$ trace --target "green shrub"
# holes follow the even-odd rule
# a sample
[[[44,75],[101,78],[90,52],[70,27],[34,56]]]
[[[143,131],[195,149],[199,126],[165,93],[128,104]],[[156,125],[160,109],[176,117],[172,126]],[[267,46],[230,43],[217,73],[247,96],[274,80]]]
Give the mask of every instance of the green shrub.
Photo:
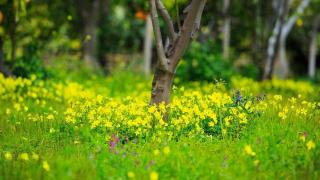
[[[201,44],[198,42],[193,42],[190,48],[184,57],[179,66],[177,72],[177,77],[184,81],[195,81],[199,80],[212,81],[218,79],[229,80],[231,76],[235,74],[236,71],[231,62],[223,59],[221,52],[216,46],[214,46],[212,42],[208,42]]]

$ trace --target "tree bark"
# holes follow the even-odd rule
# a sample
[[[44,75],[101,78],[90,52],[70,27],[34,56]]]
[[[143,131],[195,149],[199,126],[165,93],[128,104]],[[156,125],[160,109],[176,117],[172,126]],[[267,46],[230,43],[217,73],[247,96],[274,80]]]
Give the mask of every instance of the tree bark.
[[[206,2],[206,0],[192,0],[190,4],[185,11],[187,14],[178,36],[175,40],[170,42],[170,48],[166,49],[166,52],[163,52],[163,47],[161,34],[160,27],[159,23],[157,19],[158,17],[155,8],[155,2],[161,0],[150,0],[150,2],[153,26],[157,47],[158,62],[154,76],[152,84],[152,90],[150,104],[158,104],[162,103],[169,104],[170,100],[170,95],[175,72],[180,60],[187,48],[191,40],[199,29],[202,15]]]
[[[14,7],[14,2],[12,2],[11,7],[11,9],[9,13],[9,20],[11,23],[10,22],[8,29],[9,27],[9,36],[11,44],[11,53],[10,51],[11,58],[12,63],[15,60],[16,56],[16,30],[17,24],[16,15],[17,11],[15,5]]]
[[[99,64],[103,69],[105,73],[108,73],[110,69],[109,68],[109,63],[108,59],[106,55],[107,54],[106,51],[105,44],[108,43],[107,40],[108,37],[106,35],[103,31],[104,30],[101,30],[97,38],[98,40],[97,55],[99,63]],[[99,11],[100,11],[98,24],[99,24],[100,29],[104,29],[105,25],[108,21],[109,11],[109,0],[100,0],[100,6]]]
[[[11,75],[10,71],[6,69],[5,65],[3,46],[3,39],[4,38],[0,37],[0,72],[4,74],[5,77],[6,75],[6,77]]]
[[[311,0],[302,0],[296,11],[287,21],[282,29],[280,41],[279,52],[279,59],[280,65],[279,74],[279,78],[284,79],[288,77],[289,75],[289,63],[286,56],[286,40],[295,23],[300,15],[304,12],[305,8],[309,5],[310,1]]]
[[[96,56],[97,54],[97,28],[98,24],[99,6],[99,0],[93,0],[89,2],[90,1],[84,0],[80,0],[78,3],[84,29],[83,30],[83,48],[82,46],[83,53],[83,57],[86,64],[92,67],[98,67],[98,64]]]
[[[304,12],[305,8],[309,5],[310,1],[311,0],[302,0],[296,11],[294,13],[287,21],[285,21],[287,12],[288,10],[289,2],[291,3],[294,1],[283,0],[282,7],[282,15],[280,15],[282,20],[275,26],[274,32],[270,39],[269,38],[268,57],[266,63],[264,77],[264,79],[271,79],[273,72],[275,61],[275,59],[278,52],[280,65],[279,73],[279,77],[283,79],[288,77],[289,73],[289,66],[288,62],[286,58],[286,40],[294,24],[299,16],[300,15]],[[276,41],[274,37],[274,35],[277,34],[278,37]],[[279,27],[276,26],[278,25]]]
[[[223,30],[223,55],[225,59],[227,59],[229,58],[230,40],[230,21],[231,23],[229,12],[230,4],[230,0],[224,0],[223,15],[224,15]]]
[[[154,77],[152,84],[152,92],[150,104],[158,104],[162,103],[169,104],[172,85],[174,74],[171,73],[167,71],[157,68],[155,72]]]
[[[320,19],[320,15],[318,15],[315,20],[314,22],[313,29],[311,33],[311,38],[309,52],[309,57],[308,72],[309,78],[314,79],[316,75],[316,64],[317,46],[317,35],[319,27]]]
[[[276,8],[277,10],[278,17],[271,36],[270,37],[268,41],[267,56],[266,62],[264,70],[263,80],[266,80],[271,79],[273,74],[275,62],[276,57],[279,52],[279,50],[281,35],[285,19],[285,16],[288,3],[288,0],[283,0],[279,2]]]
[[[150,75],[151,71],[151,67],[152,51],[152,35],[153,31],[152,27],[152,23],[150,15],[148,15],[146,21],[145,33],[144,48],[144,68],[145,76],[148,78]]]
[[[288,77],[289,71],[289,66],[286,55],[286,40],[283,36],[281,39],[280,37],[279,48],[279,62],[280,66],[279,66],[280,68],[278,74],[279,78],[282,79],[286,79],[284,78]]]

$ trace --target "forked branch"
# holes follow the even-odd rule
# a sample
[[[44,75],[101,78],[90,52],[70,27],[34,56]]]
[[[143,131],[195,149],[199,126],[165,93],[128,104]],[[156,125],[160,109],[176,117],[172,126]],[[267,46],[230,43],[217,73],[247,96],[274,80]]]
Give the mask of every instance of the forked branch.
[[[174,26],[172,19],[167,10],[161,1],[162,0],[156,0],[156,4],[157,8],[158,9],[161,16],[162,16],[165,23],[168,29],[169,33],[169,37],[172,43],[173,42],[176,40],[177,36],[177,35],[175,31]]]
[[[156,46],[159,62],[163,70],[168,70],[168,61],[165,55],[165,53],[162,38],[160,26],[159,22],[157,8],[156,4],[156,0],[150,0],[150,5],[152,22],[154,30],[155,38],[156,42]]]
[[[198,11],[195,22],[194,29],[192,33],[191,37],[194,38],[196,31],[197,33],[200,29],[200,27],[202,16],[203,11],[207,0],[201,0],[201,2],[200,9]]]
[[[176,67],[179,62],[180,59],[184,53],[187,48],[192,37],[199,29],[201,18],[206,2],[206,0],[192,0],[190,5],[186,8],[184,12],[188,14],[187,15],[184,21],[180,34],[178,41],[175,48],[173,56],[171,57],[173,66],[172,67],[174,71]]]

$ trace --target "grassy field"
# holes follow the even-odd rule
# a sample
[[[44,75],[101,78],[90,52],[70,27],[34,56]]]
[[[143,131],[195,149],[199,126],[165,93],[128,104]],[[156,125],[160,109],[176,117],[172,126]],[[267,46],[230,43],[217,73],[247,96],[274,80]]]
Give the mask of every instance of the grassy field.
[[[55,80],[41,81],[33,77],[29,79],[15,79],[0,77],[0,179],[168,179],[320,179],[320,109],[319,86],[304,82],[274,80],[267,82],[258,82],[243,78],[235,78],[230,82],[175,84],[171,105],[167,107],[161,104],[158,108],[148,105],[150,82],[141,77],[122,74],[106,78],[96,77],[89,79],[59,81]],[[164,113],[168,114],[168,120],[161,119]]]

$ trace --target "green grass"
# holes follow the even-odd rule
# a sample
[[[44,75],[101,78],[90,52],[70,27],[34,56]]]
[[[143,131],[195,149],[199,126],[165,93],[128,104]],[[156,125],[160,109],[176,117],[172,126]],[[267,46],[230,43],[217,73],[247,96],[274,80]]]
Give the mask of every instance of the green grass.
[[[45,116],[50,113],[55,113],[55,120],[51,121],[46,120],[33,122],[28,117],[28,113],[22,113],[6,115],[6,108],[12,108],[12,102],[0,101],[0,179],[128,179],[128,172],[133,172],[136,179],[149,179],[150,173],[154,171],[158,173],[160,179],[320,179],[320,120],[319,113],[314,116],[305,118],[289,117],[285,120],[281,120],[274,108],[270,107],[261,116],[257,116],[241,133],[239,138],[207,136],[183,137],[177,140],[167,142],[163,140],[156,141],[137,139],[116,146],[116,150],[109,150],[109,141],[105,140],[105,134],[77,131],[72,131],[65,122],[63,114],[67,105],[63,103],[52,102],[48,101],[45,106],[41,106],[32,101],[25,102],[30,112],[36,112]],[[116,97],[138,93],[133,89],[138,86],[118,85],[126,77],[119,77],[115,81],[98,79],[94,84],[90,81],[81,83],[87,88],[112,97]],[[250,145],[256,154],[255,156],[247,155],[244,151],[245,145]],[[308,150],[305,143],[310,140],[314,141],[316,145],[315,149]],[[18,155],[25,152],[29,154],[29,161],[19,160]],[[42,166],[43,161],[47,161],[50,166],[50,171],[45,171]],[[5,159],[5,152],[10,152],[14,155],[12,160]],[[301,141],[299,137],[303,132],[307,132],[306,142]],[[33,152],[39,155],[39,160],[34,160],[30,157]],[[166,155],[162,149],[169,146],[170,152]],[[141,85],[140,89],[148,89],[148,85]],[[156,149],[160,151],[159,155],[153,154]],[[57,132],[50,132],[52,128]]]

